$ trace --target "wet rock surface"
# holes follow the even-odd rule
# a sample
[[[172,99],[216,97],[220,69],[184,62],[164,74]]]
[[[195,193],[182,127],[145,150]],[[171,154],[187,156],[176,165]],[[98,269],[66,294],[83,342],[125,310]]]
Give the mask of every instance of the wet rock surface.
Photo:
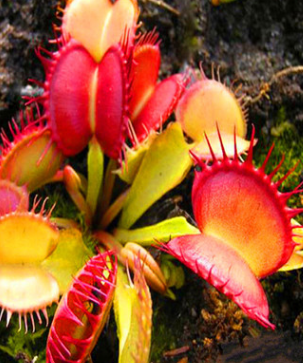
[[[303,3],[295,0],[288,1],[278,0],[273,2],[258,0],[240,0],[217,7],[212,6],[209,0],[192,1],[174,0],[164,3],[172,8],[161,6],[161,2],[143,0],[139,1],[143,23],[142,30],[157,28],[162,40],[162,73],[166,74],[182,70],[188,65],[197,66],[201,61],[206,75],[211,76],[211,65],[220,70],[221,79],[228,83],[234,82],[243,84],[242,90],[251,98],[256,97],[266,84],[271,82],[268,94],[270,100],[264,98],[250,107],[250,119],[257,125],[270,121],[274,117],[274,113],[283,103],[293,120],[302,131],[303,116],[300,106],[303,99],[303,77],[291,73],[272,82],[273,77],[279,70],[303,64]],[[34,49],[41,44],[49,49],[48,39],[55,37],[51,24],[61,22],[55,17],[57,1],[0,0],[0,120],[10,118],[19,106],[22,91],[28,84],[29,77],[43,81],[43,70],[40,63],[34,53]]]
[[[246,339],[245,346],[241,349],[238,344],[233,343],[223,346],[224,352],[222,356],[218,357],[217,363],[252,363],[256,362],[269,363],[301,363],[303,360],[303,351],[302,342],[295,341],[287,334],[277,333],[271,332],[273,333],[265,333],[258,338],[254,338],[250,337]]]
[[[52,30],[52,23],[58,21],[55,17],[56,1],[54,1],[0,0],[0,118],[1,126],[7,122],[16,112],[20,107],[20,102],[22,102],[22,90],[29,84],[28,79],[34,79],[43,80],[43,70],[40,62],[35,54],[35,49],[42,44],[46,46],[49,39],[53,37]]]

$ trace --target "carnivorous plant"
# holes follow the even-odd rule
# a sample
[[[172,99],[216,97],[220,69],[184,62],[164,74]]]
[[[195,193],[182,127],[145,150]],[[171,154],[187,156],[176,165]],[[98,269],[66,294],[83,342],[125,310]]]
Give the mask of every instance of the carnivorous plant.
[[[41,324],[41,310],[48,324],[48,305],[59,302],[50,327],[46,350],[46,363],[71,362],[83,363],[88,359],[106,323],[113,303],[119,339],[119,363],[148,363],[152,331],[152,301],[149,287],[166,296],[175,298],[172,287],[181,287],[185,276],[182,272],[175,275],[171,255],[161,267],[148,248],[154,244],[176,258],[237,303],[247,316],[270,328],[268,303],[259,280],[283,267],[292,255],[295,246],[293,229],[301,227],[291,220],[303,210],[288,208],[287,201],[292,195],[301,192],[300,186],[287,194],[277,190],[290,173],[278,181],[272,181],[278,168],[268,174],[264,172],[271,150],[260,169],[253,166],[254,131],[250,142],[245,140],[247,128],[245,111],[232,91],[217,81],[207,79],[201,70],[201,79],[190,86],[188,74],[175,74],[158,82],[161,59],[159,36],[155,31],[140,35],[138,26],[139,9],[136,0],[68,0],[64,9],[59,33],[54,35],[57,49],[54,53],[40,47],[36,52],[45,69],[45,81],[37,83],[43,90],[41,95],[27,100],[27,107],[18,120],[13,120],[8,127],[10,133],[3,131],[0,166],[0,321],[3,317],[8,325],[13,315],[18,315],[20,328],[28,329],[28,318],[34,332],[36,319]],[[146,227],[137,227],[136,223],[147,210],[167,192],[181,183],[195,164],[196,168],[191,200],[198,229],[182,217],[174,217]],[[32,194],[48,183],[62,183],[81,214],[81,219],[51,218],[55,204],[47,210],[46,201]],[[87,173],[78,171],[69,164],[75,156],[84,152],[87,157]],[[165,123],[176,107],[176,122]],[[89,248],[83,241],[88,234],[95,246]],[[245,162],[238,158],[248,150]]]

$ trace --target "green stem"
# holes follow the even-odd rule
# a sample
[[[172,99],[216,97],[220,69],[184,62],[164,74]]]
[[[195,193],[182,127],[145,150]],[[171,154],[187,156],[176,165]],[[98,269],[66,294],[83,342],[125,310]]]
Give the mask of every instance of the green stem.
[[[82,188],[81,183],[81,179],[74,169],[70,165],[66,165],[63,171],[63,179],[66,189],[74,203],[84,216],[85,222],[87,226],[91,226],[92,216],[91,210],[82,193],[81,192]]]
[[[93,363],[93,361],[91,355],[88,355],[86,359],[86,363]]]
[[[123,247],[112,235],[106,232],[102,231],[98,231],[94,233],[94,237],[108,250],[112,250],[115,254],[120,262],[125,265],[125,261],[122,255],[121,256],[121,251]]]
[[[104,180],[103,192],[100,198],[99,206],[100,206],[99,216],[102,217],[103,215],[107,210],[110,204],[111,198],[116,176],[117,175],[112,172],[118,168],[117,161],[113,159],[110,159],[106,169]]]
[[[87,163],[88,165],[88,181],[86,201],[90,208],[93,216],[95,214],[97,207],[99,196],[101,193],[103,177],[104,161],[104,156],[101,148],[98,142],[94,136],[89,143],[88,159]]]
[[[81,230],[79,224],[74,221],[70,219],[65,218],[53,217],[51,218],[51,222],[55,223],[58,227],[67,229],[68,228],[73,228]]]
[[[102,230],[105,230],[108,226],[114,219],[119,213],[122,209],[126,198],[128,194],[130,189],[128,189],[122,193],[109,207],[103,215],[99,225]]]

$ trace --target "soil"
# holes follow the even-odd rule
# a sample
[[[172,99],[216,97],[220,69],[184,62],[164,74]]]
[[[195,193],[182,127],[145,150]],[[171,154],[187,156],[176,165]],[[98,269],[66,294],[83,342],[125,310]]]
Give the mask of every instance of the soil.
[[[212,67],[220,72],[220,78],[228,84],[242,85],[242,92],[248,105],[249,125],[254,122],[258,133],[270,137],[269,132],[282,108],[287,119],[296,128],[298,135],[303,135],[303,76],[292,68],[303,64],[303,1],[293,0],[241,0],[215,7],[207,0],[192,1],[172,0],[167,2],[178,14],[150,0],[139,1],[141,9],[142,30],[150,30],[157,27],[161,37],[162,63],[161,76],[184,70],[190,65],[198,68],[200,61],[206,74],[210,77]],[[237,315],[237,310],[228,300],[217,294],[205,283],[186,271],[187,283],[177,294],[177,302],[168,301],[158,296],[154,296],[155,315],[154,320],[155,326],[152,362],[173,362],[186,363],[215,362],[220,363],[303,362],[301,313],[303,297],[299,272],[288,274],[283,281],[276,275],[266,280],[265,285],[272,310],[272,319],[277,325],[277,332],[267,332]],[[49,49],[48,39],[55,37],[51,25],[60,21],[55,17],[56,0],[0,0],[0,127],[5,126],[10,118],[16,116],[21,107],[23,96],[38,90],[29,85],[28,78],[43,81],[44,73],[42,67],[33,50],[40,44]],[[191,214],[190,199],[191,173],[181,187],[163,198],[144,218],[142,224],[150,224],[175,213]],[[115,350],[117,343],[113,333],[101,339],[110,352]],[[282,69],[290,69],[285,75],[274,77]],[[179,193],[183,198],[181,203],[175,204],[175,197]],[[114,353],[105,358],[109,362],[116,360]],[[257,98],[264,89],[267,96]],[[104,359],[97,346],[96,355]]]
[[[227,345],[223,345],[224,354],[217,359],[217,363],[251,363],[255,362],[270,363],[301,363],[303,360],[303,351],[302,342],[295,342],[288,334],[276,333],[270,332],[272,333],[265,333],[259,338],[248,338],[246,341],[245,347],[241,348],[235,343],[232,343]]]

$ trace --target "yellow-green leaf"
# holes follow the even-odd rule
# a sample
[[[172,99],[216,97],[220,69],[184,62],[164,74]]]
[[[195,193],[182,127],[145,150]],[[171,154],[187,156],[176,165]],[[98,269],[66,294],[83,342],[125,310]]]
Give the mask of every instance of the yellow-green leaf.
[[[113,234],[118,241],[123,244],[131,241],[141,245],[142,246],[149,246],[157,241],[163,242],[167,242],[171,239],[182,235],[189,234],[199,234],[200,232],[197,228],[188,223],[185,217],[179,216],[161,222],[157,224],[150,226],[131,230],[123,229],[118,228],[114,230]]]
[[[150,345],[151,341],[151,330],[152,306],[150,293],[142,272],[141,266],[137,264],[134,274],[134,284],[128,282],[128,277],[122,266],[118,268],[117,286],[116,287],[114,303],[115,316],[118,328],[119,344],[119,363],[147,363],[149,358]]]
[[[108,208],[109,205],[112,198],[112,194],[115,182],[116,176],[117,175],[113,172],[117,169],[117,161],[113,159],[110,159],[107,164],[105,173],[103,181],[102,193],[100,194],[100,198],[98,204],[97,216],[100,218]]]
[[[116,217],[120,212],[124,204],[126,198],[129,192],[129,188],[127,190],[119,195],[119,196],[112,204],[103,215],[99,225],[102,230],[106,230],[108,226]]]
[[[119,265],[117,275],[116,287],[114,299],[114,309],[118,332],[119,342],[119,355],[122,352],[129,333],[131,324],[132,306],[135,299],[135,291],[129,284],[128,276],[124,270],[123,266]]]
[[[184,179],[192,164],[188,151],[189,147],[185,141],[180,125],[176,123],[172,123],[164,132],[155,139],[146,153],[136,176],[134,180],[129,194],[124,206],[119,224],[119,228],[130,228],[137,220],[149,207],[166,193],[177,185]]]
[[[150,145],[155,138],[156,134],[152,134],[147,140],[147,142],[141,143],[137,148],[133,149],[128,149],[126,153],[126,162],[123,162],[122,166],[123,167],[114,172],[119,176],[119,178],[122,180],[131,185],[138,171],[144,157]]]
[[[74,275],[82,268],[85,263],[92,255],[82,240],[82,235],[79,230],[70,228],[71,229],[61,230],[58,245],[55,251],[46,260],[42,262],[42,267],[54,276],[59,284],[60,292],[62,294],[66,291],[70,284]]]
[[[89,149],[87,162],[88,164],[88,187],[87,192],[86,201],[90,208],[93,216],[95,214],[99,197],[100,192],[102,188],[103,173],[104,163],[104,158],[102,150],[100,146],[95,137],[93,137],[89,144]]]

